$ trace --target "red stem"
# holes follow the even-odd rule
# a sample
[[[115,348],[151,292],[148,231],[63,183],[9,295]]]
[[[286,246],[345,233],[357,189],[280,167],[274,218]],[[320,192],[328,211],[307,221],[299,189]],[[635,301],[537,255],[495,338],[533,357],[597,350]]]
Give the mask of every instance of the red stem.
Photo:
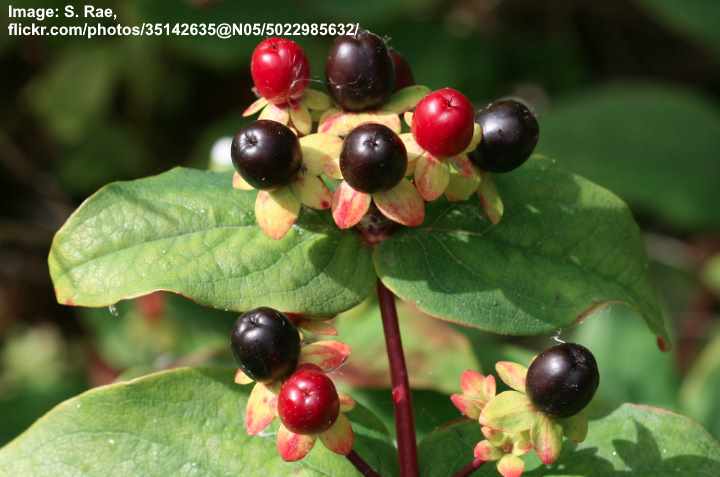
[[[485,461],[477,460],[475,459],[466,465],[456,473],[453,477],[467,477],[474,473],[481,466],[485,463]]]
[[[417,447],[414,420],[408,376],[402,345],[394,294],[378,280],[377,285],[377,291],[382,319],[390,369],[396,428],[401,477],[418,477],[419,473],[417,454]]]
[[[363,458],[352,449],[351,452],[345,456],[364,477],[380,477],[380,475],[371,468],[367,462],[362,459]]]

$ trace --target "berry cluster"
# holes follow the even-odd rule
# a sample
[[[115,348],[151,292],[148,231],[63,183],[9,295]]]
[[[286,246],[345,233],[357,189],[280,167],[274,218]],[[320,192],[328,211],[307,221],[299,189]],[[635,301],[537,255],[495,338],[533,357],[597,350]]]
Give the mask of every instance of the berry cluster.
[[[465,371],[461,378],[462,394],[451,395],[452,402],[463,415],[480,423],[482,432],[486,439],[478,443],[474,450],[475,462],[497,461],[497,468],[502,477],[520,477],[524,470],[524,461],[519,457],[533,450],[545,465],[552,464],[558,457],[562,448],[563,435],[576,443],[583,442],[587,433],[587,419],[582,411],[591,401],[599,384],[599,373],[595,358],[589,350],[579,344],[565,343],[547,349],[535,358],[528,369],[518,364],[509,362],[497,362],[496,369],[501,380],[512,389],[496,395],[496,381],[492,375],[485,376],[475,371]]]
[[[237,384],[256,383],[248,400],[245,417],[246,432],[250,435],[257,435],[268,427],[277,415],[281,420],[276,439],[278,452],[285,461],[302,460],[313,447],[318,436],[327,449],[346,456],[353,448],[354,436],[350,422],[343,414],[355,407],[352,398],[337,391],[332,381],[326,374],[342,365],[350,353],[349,346],[336,341],[316,340],[317,335],[335,335],[335,329],[321,321],[309,317],[289,316],[271,308],[261,307],[241,314],[231,332],[231,349],[239,365],[235,378]]]
[[[326,60],[325,81],[329,95],[309,88],[310,67],[302,47],[289,39],[271,38],[259,43],[252,56],[251,71],[258,100],[244,111],[244,117],[259,113],[258,120],[240,130],[233,139],[231,149],[232,161],[236,170],[232,185],[237,189],[258,190],[255,207],[256,219],[262,230],[273,239],[281,239],[297,220],[303,206],[320,210],[331,209],[334,222],[342,229],[356,227],[370,213],[377,211],[391,221],[409,227],[422,225],[425,214],[425,202],[434,201],[444,195],[451,201],[465,201],[476,193],[490,221],[497,224],[502,214],[502,204],[490,173],[504,173],[519,167],[528,159],[537,144],[539,132],[537,120],[526,106],[514,100],[501,100],[476,112],[468,99],[456,89],[446,88],[431,92],[427,87],[416,85],[409,63],[380,37],[368,31],[359,31],[356,35],[336,37]]]

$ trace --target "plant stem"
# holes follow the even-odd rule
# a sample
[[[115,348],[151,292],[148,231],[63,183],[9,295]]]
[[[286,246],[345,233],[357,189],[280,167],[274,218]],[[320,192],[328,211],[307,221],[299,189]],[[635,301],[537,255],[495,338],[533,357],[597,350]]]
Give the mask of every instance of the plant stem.
[[[456,473],[455,473],[453,477],[468,477],[473,473],[481,466],[486,462],[475,459],[466,465]]]
[[[352,449],[349,454],[345,456],[364,477],[380,477],[380,475],[372,469],[366,461],[358,454]]]
[[[403,351],[394,294],[378,279],[377,290],[390,368],[396,428],[401,477],[417,477],[419,473],[414,419],[408,375]]]

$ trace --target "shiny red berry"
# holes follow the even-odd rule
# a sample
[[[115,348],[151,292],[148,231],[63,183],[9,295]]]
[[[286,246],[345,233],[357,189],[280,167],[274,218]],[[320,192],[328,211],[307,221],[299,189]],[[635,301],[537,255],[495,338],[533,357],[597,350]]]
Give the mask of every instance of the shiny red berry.
[[[558,417],[569,417],[575,415],[587,406],[593,398],[599,384],[599,373],[596,360],[588,349],[578,344],[566,343],[549,348],[539,355],[533,362],[528,370],[526,381],[526,387],[528,395],[535,406],[540,410],[550,415]]]
[[[232,162],[238,173],[251,185],[257,189],[270,189],[288,184],[294,179],[302,164],[302,155],[298,137],[287,127],[277,122],[269,120],[258,120],[243,128],[234,136],[231,148]]]
[[[394,91],[396,91],[409,86],[415,85],[414,77],[410,66],[406,59],[394,49],[390,47],[389,52],[393,61],[395,72],[395,86]]]
[[[282,105],[300,98],[309,81],[310,69],[308,60],[302,48],[294,41],[282,38],[268,38],[257,45],[252,55],[251,64],[251,73],[255,87],[260,95],[277,105]]]
[[[443,88],[427,95],[417,104],[412,121],[412,132],[417,143],[425,150],[438,157],[449,157],[460,153],[468,146],[472,138],[474,125],[473,118],[474,111],[471,103],[463,94],[453,88]]]
[[[358,191],[369,193],[387,190],[397,185],[404,176],[407,168],[407,154],[405,146],[398,136],[391,129],[386,126],[374,123],[366,123],[355,128],[348,134],[344,140],[340,158],[340,166],[343,177],[348,184]]]
[[[303,365],[283,383],[278,398],[278,412],[283,425],[291,431],[298,434],[316,434],[324,432],[332,426],[339,414],[339,396],[333,383],[321,369],[314,365]]]
[[[508,172],[520,166],[529,158],[538,142],[539,134],[539,126],[536,118],[526,105],[514,100],[500,100],[477,112],[475,120],[481,127],[483,134],[482,140],[475,150],[469,154],[470,159],[481,169],[497,173]]]
[[[245,374],[254,380],[262,382],[274,381],[293,372],[297,366],[300,350],[300,337],[298,331],[286,315],[276,310],[266,307],[260,307],[247,312],[241,315],[236,322],[231,332],[231,349],[240,367]]]
[[[325,72],[329,93],[337,104],[346,111],[359,111],[377,108],[385,102],[394,90],[395,82],[395,72],[392,59],[382,38],[368,31],[363,30],[353,35],[336,37],[327,59]]]

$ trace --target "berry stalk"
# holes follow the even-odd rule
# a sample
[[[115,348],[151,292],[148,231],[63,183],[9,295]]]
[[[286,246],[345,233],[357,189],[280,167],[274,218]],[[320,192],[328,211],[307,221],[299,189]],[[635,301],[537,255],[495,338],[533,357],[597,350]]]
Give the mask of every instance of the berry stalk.
[[[351,452],[346,455],[346,457],[360,473],[365,477],[380,477],[380,475],[370,467],[370,466],[356,451],[352,450]]]
[[[395,419],[401,477],[417,477],[419,473],[414,419],[408,375],[403,351],[394,294],[378,279],[377,286],[377,291],[382,319],[391,376],[392,392],[395,414]]]
[[[471,475],[485,463],[485,461],[475,459],[469,463],[452,476],[454,477],[467,477]]]

